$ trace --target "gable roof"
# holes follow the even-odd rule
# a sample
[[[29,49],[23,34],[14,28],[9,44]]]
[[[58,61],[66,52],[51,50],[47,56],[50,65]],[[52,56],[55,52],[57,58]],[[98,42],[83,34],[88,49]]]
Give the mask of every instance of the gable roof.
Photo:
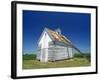
[[[57,32],[47,28],[45,28],[46,31],[52,40],[52,41],[56,42],[60,42],[66,44],[66,45],[70,45],[72,47],[80,53],[82,53],[78,48],[74,46],[70,40],[68,38],[61,34],[58,34]]]
[[[47,28],[45,28],[40,37],[38,41],[38,43],[41,39],[44,33],[47,32],[49,36],[52,40],[55,44],[56,43],[60,42],[62,44],[63,43],[65,45],[69,45],[70,46],[80,53],[82,53],[77,47],[73,45],[71,41],[66,37],[63,35],[59,34],[55,31]]]
[[[49,35],[53,41],[63,42],[63,43],[67,44],[71,43],[71,41],[63,35],[57,33],[57,32],[50,29],[46,28],[46,30]]]

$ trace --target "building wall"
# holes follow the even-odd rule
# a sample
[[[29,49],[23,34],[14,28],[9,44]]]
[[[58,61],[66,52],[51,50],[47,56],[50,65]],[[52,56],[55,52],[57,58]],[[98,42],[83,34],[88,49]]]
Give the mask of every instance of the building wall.
[[[73,48],[69,47],[68,49],[70,54],[69,53],[69,58],[72,58],[74,53],[73,52]]]
[[[51,40],[52,41],[48,34],[46,33],[48,32],[44,32],[42,37],[41,38],[39,43],[38,44],[40,51],[38,51],[37,58],[38,59],[42,62],[47,62],[48,60],[48,44]]]
[[[72,54],[73,54],[71,50],[72,50],[72,48],[68,46],[69,47],[65,47],[57,45],[55,46],[56,45],[52,45],[52,48],[48,49],[48,60],[51,61],[60,60],[65,59],[72,58]]]
[[[52,41],[48,34],[46,33],[48,32],[44,32],[44,33],[41,39],[40,38],[40,43],[39,41],[38,45],[41,45],[41,49],[46,48],[48,48],[48,44],[51,40]]]
[[[64,47],[64,46],[59,46],[59,45],[49,45],[49,48],[44,48],[38,51],[37,59],[40,60],[41,62],[54,61],[56,60],[68,59],[73,57],[73,51],[72,51],[72,48],[70,46]],[[42,55],[42,58],[41,58],[41,55]],[[48,54],[48,55],[45,55]],[[45,57],[45,56],[47,56]],[[47,58],[46,57],[47,57]],[[46,58],[46,59],[45,59]]]
[[[48,32],[44,32],[43,36],[41,38],[39,44],[38,42],[39,49],[37,55],[37,59],[41,61],[42,62],[47,62],[48,60],[51,61],[59,60],[66,59],[74,57],[73,56],[72,48],[70,46],[66,46],[65,48],[65,46],[55,45],[53,44],[51,45],[48,43],[52,42],[52,41],[48,34],[46,33]]]

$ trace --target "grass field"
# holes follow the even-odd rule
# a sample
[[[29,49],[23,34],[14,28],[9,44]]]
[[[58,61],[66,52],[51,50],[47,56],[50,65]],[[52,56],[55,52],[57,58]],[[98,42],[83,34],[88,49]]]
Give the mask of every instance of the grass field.
[[[85,54],[85,58],[83,55],[80,55],[76,54],[74,58],[60,61],[50,62],[48,62],[44,63],[46,62],[41,62],[37,60],[36,59],[36,55],[32,54],[31,55],[25,54],[27,55],[23,55],[23,69],[35,69],[39,68],[37,69],[42,68],[55,68],[68,67],[77,67],[86,66],[90,66],[90,58],[89,54]]]

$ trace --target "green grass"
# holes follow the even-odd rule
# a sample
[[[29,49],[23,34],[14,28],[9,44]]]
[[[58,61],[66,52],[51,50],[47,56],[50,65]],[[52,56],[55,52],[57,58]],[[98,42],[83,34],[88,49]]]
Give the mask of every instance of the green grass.
[[[36,55],[30,55],[26,54],[28,55],[23,55],[23,69],[33,69],[46,68],[55,68],[68,67],[77,67],[86,66],[90,66],[90,60],[86,58],[89,58],[90,58],[89,53],[88,55],[89,57],[87,57],[86,54],[84,58],[84,56],[77,55],[76,54],[74,58],[65,60],[58,61],[52,62],[48,62],[44,63],[46,62],[41,62],[37,60],[36,59]]]
[[[23,56],[23,60],[35,60],[36,58],[36,54],[24,54]]]
[[[74,57],[81,58],[86,58],[90,63],[91,61],[91,57],[90,53],[85,53],[83,54],[74,54]]]

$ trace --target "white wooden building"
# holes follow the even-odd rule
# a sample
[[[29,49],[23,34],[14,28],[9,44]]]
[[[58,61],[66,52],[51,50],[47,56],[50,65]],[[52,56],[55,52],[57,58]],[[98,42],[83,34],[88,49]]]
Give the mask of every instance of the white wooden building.
[[[71,41],[67,39],[64,35],[61,34],[61,30],[60,29],[54,30],[56,31],[46,28],[45,28],[40,37],[38,43],[38,47],[37,60],[40,60],[42,62],[53,61],[67,59],[72,58],[74,53],[73,52],[73,48],[79,51],[80,52],[71,42]]]

